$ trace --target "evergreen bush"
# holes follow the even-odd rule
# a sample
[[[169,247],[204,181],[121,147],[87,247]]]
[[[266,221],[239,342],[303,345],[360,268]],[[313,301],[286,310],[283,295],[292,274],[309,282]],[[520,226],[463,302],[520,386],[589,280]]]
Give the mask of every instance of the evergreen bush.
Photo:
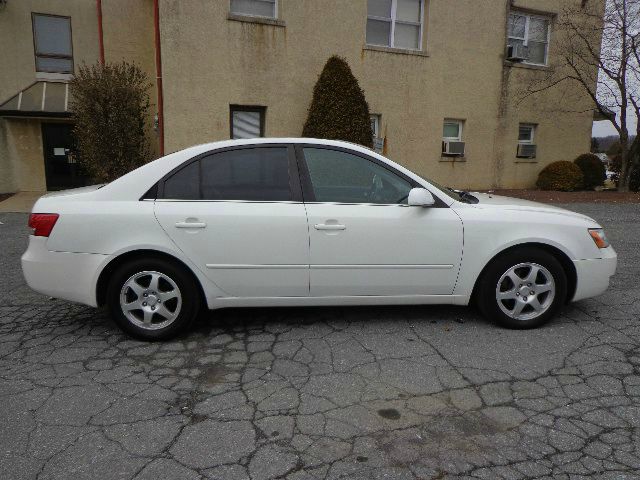
[[[341,140],[352,142],[370,148],[373,144],[369,110],[364,94],[345,59],[337,56],[332,56],[325,65],[314,88],[312,100],[302,134],[305,137]]]
[[[541,190],[548,190],[571,191],[577,190],[581,188],[583,184],[583,174],[579,167],[572,162],[566,161],[557,161],[546,166],[539,174],[536,184]]]

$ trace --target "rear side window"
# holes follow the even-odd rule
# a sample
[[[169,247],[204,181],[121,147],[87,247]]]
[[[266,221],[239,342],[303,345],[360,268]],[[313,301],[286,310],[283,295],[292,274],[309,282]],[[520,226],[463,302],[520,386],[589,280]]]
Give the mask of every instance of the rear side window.
[[[200,199],[199,182],[199,162],[192,162],[177,172],[165,181],[164,186],[164,198],[186,200],[196,200]]]
[[[225,151],[208,155],[180,170],[165,181],[164,198],[187,200],[197,199],[206,200],[285,201],[292,199],[289,181],[289,160],[287,147],[262,147]]]
[[[242,200],[265,201],[291,201],[291,194],[289,184],[289,164],[287,148],[254,148],[250,149],[232,150],[211,155],[201,159],[202,191],[202,198],[206,200]]]

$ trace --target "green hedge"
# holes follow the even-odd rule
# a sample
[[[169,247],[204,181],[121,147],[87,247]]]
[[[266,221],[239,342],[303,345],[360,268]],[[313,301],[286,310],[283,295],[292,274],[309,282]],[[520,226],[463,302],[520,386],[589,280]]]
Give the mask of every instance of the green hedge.
[[[573,191],[582,188],[584,176],[579,167],[574,163],[567,161],[557,161],[546,166],[539,174],[536,184],[541,190]]]
[[[599,157],[591,153],[586,153],[577,157],[573,162],[579,167],[583,174],[583,187],[588,190],[592,190],[596,187],[604,185],[604,181],[606,178],[606,169]]]

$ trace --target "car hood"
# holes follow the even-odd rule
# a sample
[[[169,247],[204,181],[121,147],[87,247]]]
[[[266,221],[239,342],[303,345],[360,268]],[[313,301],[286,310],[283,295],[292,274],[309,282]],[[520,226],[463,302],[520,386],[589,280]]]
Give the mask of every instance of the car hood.
[[[477,208],[489,208],[510,210],[542,212],[547,213],[568,216],[575,218],[579,218],[598,224],[595,220],[585,215],[561,208],[550,205],[527,200],[509,197],[477,192],[470,193],[480,201],[476,204],[471,205]]]

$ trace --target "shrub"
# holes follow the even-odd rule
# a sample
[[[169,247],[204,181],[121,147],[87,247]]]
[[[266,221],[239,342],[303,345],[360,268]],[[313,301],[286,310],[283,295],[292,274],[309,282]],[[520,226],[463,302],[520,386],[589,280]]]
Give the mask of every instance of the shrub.
[[[574,163],[567,161],[557,161],[548,165],[540,172],[536,184],[540,189],[545,190],[573,191],[581,188],[583,181],[583,174],[579,167]]]
[[[373,144],[369,110],[364,94],[345,59],[337,56],[332,56],[325,65],[314,88],[312,100],[302,134],[306,137],[343,140],[355,143],[371,148]]]
[[[135,65],[123,62],[113,64],[81,66],[71,83],[71,98],[70,107],[75,123],[73,131],[79,155],[79,162],[87,173],[97,182],[109,182],[136,168],[149,160],[149,145],[145,132],[145,124],[150,106],[148,91],[150,85],[144,72]]]
[[[586,153],[577,157],[574,162],[580,169],[582,172],[584,177],[583,182],[583,187],[588,190],[591,190],[598,186],[602,186],[606,177],[606,169],[599,157],[591,153]]]
[[[629,190],[635,192],[640,191],[640,167],[632,164],[630,165],[631,171],[629,181]],[[613,157],[611,161],[611,169],[614,173],[613,177],[613,181],[617,184],[619,177],[621,165],[620,156],[619,154]]]

